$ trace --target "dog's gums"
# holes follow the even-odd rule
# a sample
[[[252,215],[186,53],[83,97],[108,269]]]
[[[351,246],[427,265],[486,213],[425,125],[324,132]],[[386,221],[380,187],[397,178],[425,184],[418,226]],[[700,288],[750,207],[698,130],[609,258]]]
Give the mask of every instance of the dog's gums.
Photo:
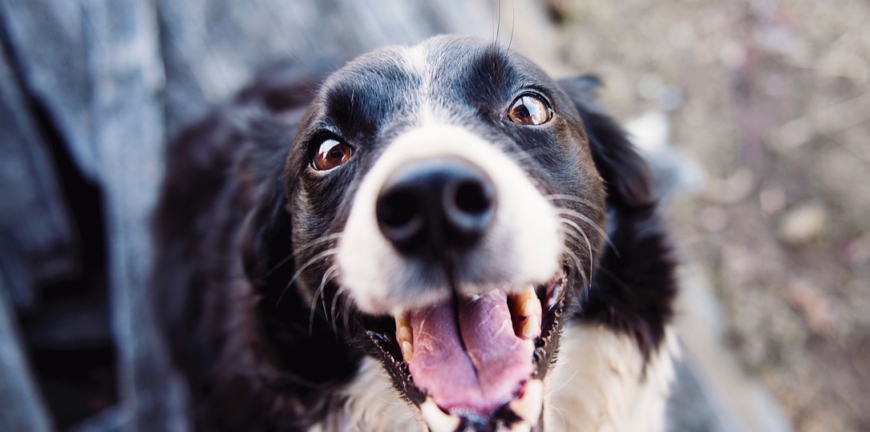
[[[425,399],[419,405],[422,417],[432,431],[454,431],[462,425],[500,426],[509,430],[530,430],[538,425],[543,403],[543,382],[555,344],[553,340],[562,308],[564,286],[567,281],[564,271],[560,271],[547,284],[508,291],[497,289],[472,297],[454,298],[423,308],[403,312],[395,316],[395,336],[381,335],[375,339],[397,365],[403,381],[415,388],[408,394],[418,394]]]

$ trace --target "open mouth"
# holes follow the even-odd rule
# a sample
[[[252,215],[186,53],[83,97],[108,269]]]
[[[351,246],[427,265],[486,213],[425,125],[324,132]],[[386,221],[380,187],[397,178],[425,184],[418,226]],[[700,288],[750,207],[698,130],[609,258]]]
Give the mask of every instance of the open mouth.
[[[420,408],[422,417],[432,432],[450,432],[459,430],[494,431],[498,430],[527,431],[540,429],[544,390],[543,380],[549,367],[555,346],[559,321],[563,309],[566,279],[564,271],[559,271],[548,283],[537,286],[530,285],[520,290],[494,289],[481,295],[454,298],[416,310],[407,311],[395,317],[395,331],[382,333],[370,331],[369,335],[386,360],[387,368],[406,396]]]

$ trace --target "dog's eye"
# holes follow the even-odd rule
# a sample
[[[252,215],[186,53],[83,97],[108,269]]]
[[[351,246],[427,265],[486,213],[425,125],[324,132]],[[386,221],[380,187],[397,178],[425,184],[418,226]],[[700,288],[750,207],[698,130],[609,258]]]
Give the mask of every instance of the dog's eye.
[[[350,159],[353,153],[353,148],[349,145],[334,139],[326,139],[319,147],[313,159],[312,164],[315,169],[322,171],[329,170],[345,163]]]
[[[515,123],[521,125],[538,125],[548,122],[552,117],[552,111],[549,106],[543,98],[537,95],[531,94],[525,94],[520,96],[511,104],[508,114],[511,120]]]

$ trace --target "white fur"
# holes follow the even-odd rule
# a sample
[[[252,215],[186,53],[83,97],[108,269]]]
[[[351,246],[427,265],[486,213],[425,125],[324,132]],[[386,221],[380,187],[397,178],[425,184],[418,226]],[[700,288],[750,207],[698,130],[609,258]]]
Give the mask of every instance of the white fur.
[[[497,147],[464,128],[452,125],[437,124],[413,128],[400,135],[385,151],[364,178],[354,198],[351,212],[338,248],[337,261],[340,267],[342,285],[348,289],[356,304],[363,311],[374,314],[395,313],[405,309],[426,306],[449,296],[449,287],[433,287],[422,296],[419,290],[408,290],[409,285],[419,283],[398,254],[379,231],[375,214],[375,203],[382,186],[398,168],[410,162],[441,157],[459,157],[476,164],[488,175],[494,184],[497,196],[497,208],[492,228],[475,252],[476,263],[493,285],[521,288],[546,282],[558,269],[562,240],[557,216],[553,207],[534,186],[524,171]],[[461,287],[470,294],[485,292],[493,287]]]
[[[665,341],[649,362],[644,373],[642,355],[635,342],[629,337],[601,326],[573,325],[564,330],[561,340],[559,358],[547,378],[544,412],[545,432],[607,431],[612,432],[660,432],[666,429],[665,409],[671,382],[674,376],[673,361],[679,354],[675,335],[669,330]],[[339,432],[362,431],[381,432],[425,430],[417,409],[400,397],[379,362],[371,358],[366,358],[357,377],[342,393],[347,399],[343,410],[331,413],[329,418],[314,428],[311,432]]]
[[[358,432],[427,431],[417,409],[404,400],[392,386],[390,379],[379,362],[372,358],[366,356],[355,379],[341,393],[346,399],[343,410],[332,410],[328,418],[310,430],[310,432]]]
[[[431,94],[432,70],[428,63],[429,47],[430,42],[424,42],[411,47],[400,47],[396,48],[404,61],[404,65],[410,74],[420,77],[421,81],[417,96],[418,104],[416,113],[419,125],[424,125],[432,124],[436,122],[436,117]]]
[[[674,333],[669,329],[664,343],[652,356],[644,372],[642,354],[634,340],[628,336],[601,326],[574,325],[566,328],[561,339],[558,361],[551,372],[548,381],[549,392],[545,405],[545,432],[576,431],[648,432],[660,432],[665,430],[665,408],[674,374],[673,360],[679,352]]]

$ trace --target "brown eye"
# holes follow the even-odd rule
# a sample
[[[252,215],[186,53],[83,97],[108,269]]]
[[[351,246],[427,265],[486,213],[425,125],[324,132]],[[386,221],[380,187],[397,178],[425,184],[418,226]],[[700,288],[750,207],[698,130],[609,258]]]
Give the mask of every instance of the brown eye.
[[[508,113],[511,120],[515,123],[521,125],[538,125],[548,122],[552,117],[552,111],[542,97],[531,94],[525,94],[518,97],[512,104]]]
[[[326,139],[320,146],[314,156],[313,163],[314,169],[322,171],[329,170],[343,164],[349,160],[353,154],[353,150],[351,146],[334,139]]]

